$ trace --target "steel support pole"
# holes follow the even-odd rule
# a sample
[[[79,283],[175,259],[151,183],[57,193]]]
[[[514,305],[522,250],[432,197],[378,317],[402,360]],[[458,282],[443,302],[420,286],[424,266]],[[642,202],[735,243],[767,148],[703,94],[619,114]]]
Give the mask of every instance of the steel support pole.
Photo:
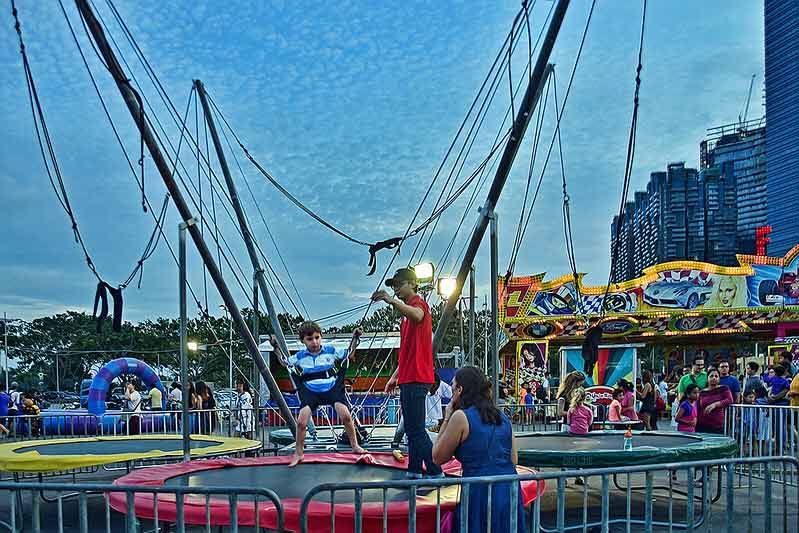
[[[475,323],[476,318],[475,309],[475,269],[473,265],[470,270],[469,297],[469,311],[470,315],[469,322],[469,350],[468,365],[475,366]]]
[[[190,219],[189,221],[179,223],[179,251],[178,255],[179,261],[179,309],[180,321],[179,325],[180,347],[181,410],[182,444],[184,462],[190,460],[190,432],[188,386],[187,324],[186,265],[186,231],[189,225],[195,224],[195,219]]]
[[[498,331],[499,327],[498,320],[498,286],[497,282],[499,277],[497,216],[496,213],[490,213],[490,262],[491,278],[490,282],[491,290],[490,352],[492,360],[492,386],[494,403],[497,405],[499,401],[499,375],[500,369],[499,360]]]
[[[462,292],[466,277],[477,253],[489,223],[487,215],[493,213],[505,184],[535,108],[539,100],[547,79],[553,68],[548,61],[570,0],[558,0],[545,38],[530,77],[530,81],[513,123],[511,134],[507,142],[486,200],[482,208],[483,215],[478,220],[456,278],[456,286],[446,303],[433,338],[433,353],[437,353],[443,341],[448,326]]]
[[[5,390],[8,391],[9,389],[9,364],[8,341],[8,321],[6,311],[3,314],[4,338],[4,363],[5,385]]]
[[[139,129],[141,135],[182,219],[187,221],[193,218],[192,213],[172,175],[172,169],[164,156],[147,120],[142,120],[145,111],[141,108],[139,97],[131,87],[128,76],[124,72],[106,38],[103,29],[94,14],[87,0],[75,0],[78,9],[96,43],[98,51],[103,58],[129,110]],[[188,231],[224,303],[228,309],[248,352],[255,362],[269,389],[272,398],[276,403],[291,432],[296,434],[296,422],[268,366],[264,361],[258,346],[241,314],[216,262],[196,224],[188,227]]]

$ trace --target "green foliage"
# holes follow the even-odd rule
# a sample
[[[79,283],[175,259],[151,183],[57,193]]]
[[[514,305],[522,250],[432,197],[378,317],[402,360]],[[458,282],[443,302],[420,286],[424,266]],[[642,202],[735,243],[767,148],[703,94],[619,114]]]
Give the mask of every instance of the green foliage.
[[[155,368],[167,380],[179,373],[179,323],[177,319],[161,317],[136,323],[124,322],[120,332],[113,332],[110,320],[106,320],[100,333],[96,333],[96,320],[84,312],[68,311],[64,313],[8,326],[9,354],[17,364],[10,377],[27,389],[39,387],[40,377],[45,389],[55,389],[57,360],[60,389],[76,391],[82,379],[89,377],[90,370],[96,370],[115,358],[129,356],[143,360]],[[229,351],[232,346],[236,376],[243,373],[249,380],[254,378],[254,365],[235,328],[231,331],[229,318],[196,316],[187,322],[187,339],[205,346],[206,350],[188,351],[189,373],[192,379],[201,379],[215,384],[217,388],[227,387],[229,378]],[[398,331],[401,317],[391,306],[381,306],[362,322],[327,329],[325,333],[349,333],[360,325],[367,332]],[[463,315],[463,344],[461,340],[461,319],[457,313],[448,327],[440,352],[450,352],[455,345],[468,348],[468,310]],[[481,310],[476,319],[476,361],[482,361],[487,312]],[[291,338],[304,317],[280,313],[279,320],[284,331]],[[257,334],[266,335],[273,333],[268,316],[258,313]],[[441,303],[431,308],[435,330],[443,308]],[[254,320],[252,309],[243,309],[242,314],[252,331]]]

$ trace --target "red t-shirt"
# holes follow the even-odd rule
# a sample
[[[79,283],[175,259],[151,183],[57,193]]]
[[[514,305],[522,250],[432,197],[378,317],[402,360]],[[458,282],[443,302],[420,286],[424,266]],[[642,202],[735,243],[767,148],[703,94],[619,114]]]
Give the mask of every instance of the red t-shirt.
[[[398,371],[398,384],[413,383],[434,383],[434,374],[432,354],[432,319],[429,307],[421,296],[416,295],[406,304],[422,309],[424,313],[423,321],[417,323],[407,318],[402,319],[400,327],[400,341]]]

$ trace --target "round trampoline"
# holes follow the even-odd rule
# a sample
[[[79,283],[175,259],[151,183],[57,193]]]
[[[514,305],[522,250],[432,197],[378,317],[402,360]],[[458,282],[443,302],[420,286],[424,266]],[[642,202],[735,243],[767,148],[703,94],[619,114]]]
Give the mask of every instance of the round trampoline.
[[[170,458],[181,460],[183,452],[182,435],[137,435],[135,436],[119,436],[72,438],[45,440],[30,440],[0,445],[0,470],[21,473],[41,473],[54,472],[121,463]],[[192,458],[210,457],[243,453],[261,448],[261,442],[247,439],[197,435],[191,435],[190,445]]]
[[[624,431],[593,431],[584,436],[574,435],[562,432],[521,433],[516,435],[519,464],[532,467],[600,468],[633,465],[696,461],[732,457],[737,453],[737,446],[734,439],[726,436],[705,434],[686,434],[663,432],[642,432],[633,434],[633,450],[623,450],[624,438]]]
[[[406,479],[407,462],[395,460],[390,454],[374,453],[363,455],[330,453],[326,454],[306,454],[304,461],[294,468],[287,468],[291,457],[285,456],[195,461],[139,470],[115,480],[115,484],[127,486],[200,487],[255,487],[273,490],[280,499],[285,515],[285,529],[299,531],[299,516],[301,500],[309,491],[320,484],[339,482],[376,482]],[[352,490],[342,490],[335,493],[334,513],[331,513],[330,492],[324,492],[308,506],[308,532],[326,532],[330,530],[331,514],[335,515],[336,531],[355,531],[355,508]],[[441,514],[454,510],[459,498],[459,486],[453,485],[441,489],[439,495],[435,490],[418,488],[416,502],[417,531],[436,531],[436,501],[440,500]],[[239,526],[258,526],[269,529],[277,528],[277,515],[273,503],[241,494],[235,508]],[[135,515],[141,519],[153,519],[157,515],[160,521],[176,522],[176,495],[167,493],[158,494],[157,499],[150,493],[136,493],[134,500]],[[409,491],[386,490],[386,518],[389,531],[408,531],[409,505]],[[362,531],[382,531],[384,518],[383,489],[362,491]],[[206,525],[206,496],[186,495],[183,500],[183,517],[188,525]],[[210,496],[208,503],[212,526],[230,525],[231,505],[226,495]],[[543,492],[543,483],[539,491],[535,481],[521,483],[525,504],[534,500],[537,493]],[[128,512],[124,493],[112,493],[109,499],[111,507],[122,513]],[[443,467],[447,476],[459,476],[460,464],[452,461]],[[529,473],[528,469],[521,468],[520,472]]]

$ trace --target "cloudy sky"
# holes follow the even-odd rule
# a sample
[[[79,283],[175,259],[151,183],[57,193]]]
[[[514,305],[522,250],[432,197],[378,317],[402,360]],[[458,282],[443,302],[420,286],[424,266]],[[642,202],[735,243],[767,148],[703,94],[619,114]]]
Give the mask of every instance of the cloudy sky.
[[[178,109],[184,111],[193,79],[200,78],[251,153],[285,186],[316,212],[357,239],[372,242],[400,235],[407,226],[511,26],[520,2],[249,2],[116,0],[117,8]],[[762,1],[649,2],[633,188],[643,188],[650,173],[676,160],[697,166],[698,146],[707,128],[735,121],[743,108],[750,77],[757,75],[749,118],[762,114],[763,66],[763,24]],[[140,208],[140,192],[112,132],[57,1],[17,1],[30,62],[74,212],[100,276],[116,285],[128,276],[153,229],[153,218]],[[95,283],[45,173],[35,135],[12,16],[7,8],[0,36],[0,102],[5,120],[0,132],[0,174],[2,237],[0,251],[0,310],[14,317],[30,318],[72,309],[91,309]],[[640,1],[598,1],[562,122],[563,158],[570,195],[577,265],[594,285],[604,283],[609,267],[609,223],[618,208],[631,109],[641,12]],[[291,205],[237,152],[247,184],[229,153],[229,158],[256,236],[299,308],[303,309],[245,186],[249,184],[310,316],[317,317],[363,304],[392,254],[381,252],[377,277],[366,278],[368,255],[363,247],[342,240]],[[559,275],[568,271],[561,220],[560,161],[556,150],[549,163],[514,272]],[[145,265],[141,290],[134,283],[126,290],[126,320],[177,315],[177,268],[163,242]],[[65,0],[65,8],[134,165],[138,157],[138,135],[118,93],[87,41],[74,6]],[[507,266],[526,185],[532,127],[499,203],[500,271]],[[561,102],[591,4],[586,0],[573,0],[553,53]],[[104,0],[94,2],[143,90],[174,144],[180,136]],[[465,167],[465,176],[487,152],[509,100],[508,80],[504,80]],[[248,284],[252,273],[244,249],[218,199],[211,206],[208,179],[201,176],[208,222],[215,206],[219,231],[227,238]],[[424,258],[438,261],[457,227],[471,189],[441,218]],[[144,188],[153,204],[160,205],[166,190],[148,155]],[[190,248],[190,283],[201,300],[205,299],[200,257]],[[487,191],[483,188],[455,242],[453,256],[460,251]],[[487,240],[476,261],[480,294],[488,292]],[[183,145],[183,174],[196,186],[199,177],[196,157]],[[551,3],[539,1],[531,16],[533,40],[541,28]],[[547,151],[554,125],[551,96],[538,150]],[[164,228],[172,246],[177,242],[177,212],[170,206]],[[243,308],[247,300],[226,264],[222,267]],[[521,78],[526,38],[513,67],[514,83]],[[405,244],[397,263],[408,262],[416,241]],[[215,309],[219,299],[209,286],[209,305]],[[284,293],[278,306],[294,310]],[[193,103],[188,126],[195,128]],[[421,211],[430,214],[432,200]]]

